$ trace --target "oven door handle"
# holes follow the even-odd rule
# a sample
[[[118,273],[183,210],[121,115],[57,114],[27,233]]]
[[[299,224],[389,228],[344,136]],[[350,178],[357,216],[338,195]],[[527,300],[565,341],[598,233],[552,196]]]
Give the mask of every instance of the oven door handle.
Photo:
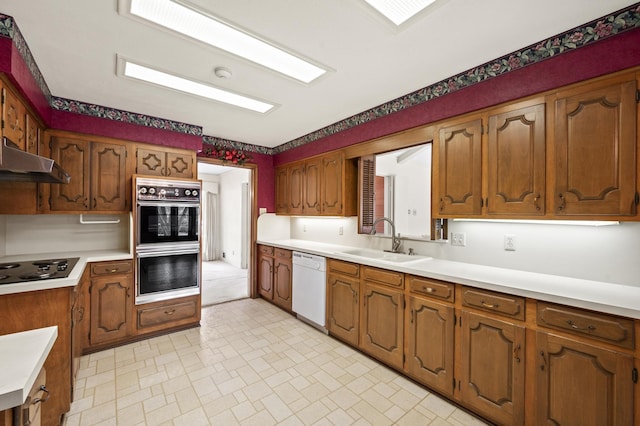
[[[146,207],[178,207],[182,206],[191,207],[200,207],[200,202],[191,200],[187,201],[183,201],[173,200],[175,201],[167,200],[161,201],[137,201],[137,206]]]
[[[197,247],[195,248],[180,248],[161,250],[151,250],[137,251],[135,255],[139,258],[155,257],[162,256],[170,255],[191,254],[197,254],[201,251]]]

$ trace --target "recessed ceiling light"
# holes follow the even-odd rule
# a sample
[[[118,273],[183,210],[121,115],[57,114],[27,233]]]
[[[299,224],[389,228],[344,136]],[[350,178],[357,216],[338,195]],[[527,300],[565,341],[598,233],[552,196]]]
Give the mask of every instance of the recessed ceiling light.
[[[437,0],[364,0],[370,5],[392,22],[398,26],[436,1]]]
[[[197,96],[229,104],[261,113],[265,113],[275,107],[275,105],[224,90],[202,83],[191,80],[171,74],[134,63],[128,60],[118,57],[118,73],[126,77],[143,81],[175,90]]]
[[[282,49],[232,25],[225,22],[221,19],[196,9],[192,6],[176,0],[120,0],[119,9],[121,13],[129,14],[177,32],[256,63],[308,84],[328,71]]]

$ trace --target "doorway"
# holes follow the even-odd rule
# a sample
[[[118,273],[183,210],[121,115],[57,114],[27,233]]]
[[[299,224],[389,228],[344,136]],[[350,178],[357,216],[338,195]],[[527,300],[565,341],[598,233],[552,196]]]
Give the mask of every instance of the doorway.
[[[198,179],[202,180],[202,236],[202,265],[201,288],[203,307],[249,297],[251,254],[250,250],[252,205],[251,183],[253,170],[249,168],[234,167],[198,161]]]

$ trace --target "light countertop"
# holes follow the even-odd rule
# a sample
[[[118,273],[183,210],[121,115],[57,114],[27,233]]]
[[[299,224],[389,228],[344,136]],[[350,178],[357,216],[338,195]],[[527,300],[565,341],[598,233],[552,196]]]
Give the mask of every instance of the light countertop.
[[[25,401],[58,335],[57,326],[43,328],[0,336],[0,411],[22,405]]]
[[[495,291],[617,315],[640,319],[640,287],[531,272],[502,268],[416,256],[416,261],[397,263],[351,255],[343,252],[357,248],[309,241],[288,239],[289,240],[262,240],[258,243],[291,250],[296,250],[340,260],[357,263],[475,287]]]
[[[0,285],[0,295],[11,294],[32,291],[51,289],[63,287],[76,286],[79,282],[87,263],[92,262],[123,260],[132,259],[134,254],[129,251],[125,250],[99,250],[95,251],[69,252],[43,253],[15,255],[0,257],[0,263],[17,262],[27,260],[68,258],[79,257],[78,261],[70,273],[68,277],[64,278],[33,281]]]

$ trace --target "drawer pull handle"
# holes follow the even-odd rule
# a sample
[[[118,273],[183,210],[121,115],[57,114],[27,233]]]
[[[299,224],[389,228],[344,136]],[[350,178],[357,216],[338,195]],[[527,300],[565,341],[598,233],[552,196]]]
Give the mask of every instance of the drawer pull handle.
[[[49,391],[46,387],[45,385],[41,385],[39,389],[41,391],[45,394],[43,398],[37,398],[33,400],[32,405],[34,405],[43,402],[47,402],[50,396],[50,392]]]
[[[423,285],[422,290],[428,293],[431,293],[436,292],[436,289],[429,287],[424,286]]]
[[[173,315],[174,314],[176,310],[174,309],[169,310],[165,311],[165,314],[169,316]]]
[[[499,304],[491,304],[487,303],[483,300],[480,301],[482,302],[480,302],[482,306],[488,308],[495,309],[499,307]]]
[[[118,269],[116,268],[112,268],[114,269],[111,269],[107,272],[114,273],[118,271]]]
[[[577,325],[571,320],[566,320],[567,323],[572,329],[577,330],[593,331],[597,328],[595,326],[591,325],[590,325],[586,327],[581,327]]]

